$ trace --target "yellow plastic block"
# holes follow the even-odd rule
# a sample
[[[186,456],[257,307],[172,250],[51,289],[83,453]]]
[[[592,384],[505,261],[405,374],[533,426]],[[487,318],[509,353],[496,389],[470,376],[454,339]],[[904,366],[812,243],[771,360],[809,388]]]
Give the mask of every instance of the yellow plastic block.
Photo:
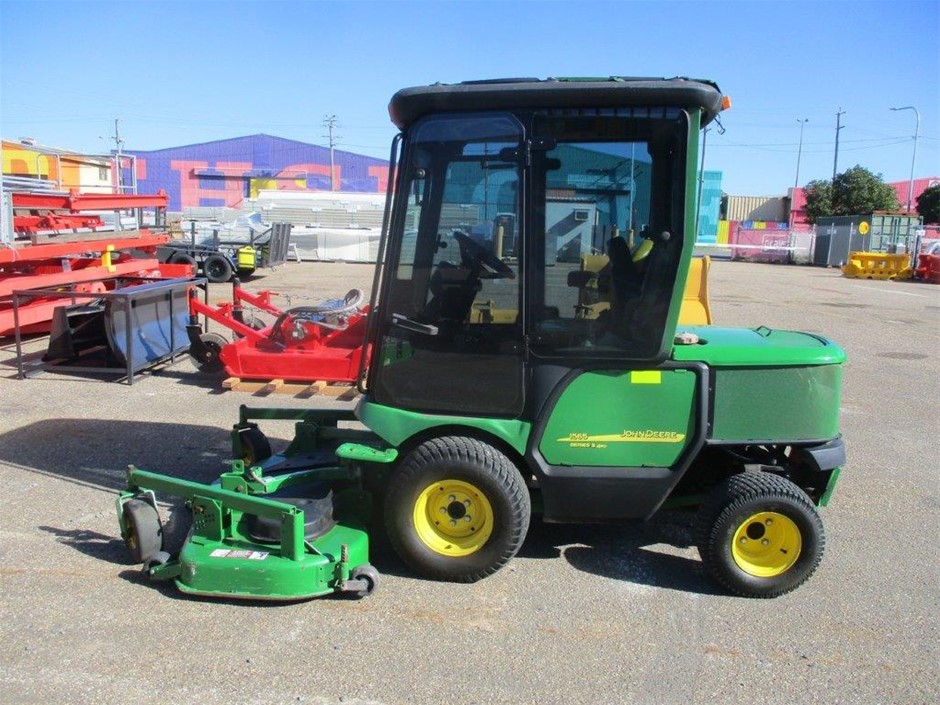
[[[843,276],[850,278],[859,278],[885,280],[898,279],[896,280],[908,279],[912,276],[911,259],[909,254],[893,254],[869,252],[851,252],[849,256],[849,262],[841,268]]]

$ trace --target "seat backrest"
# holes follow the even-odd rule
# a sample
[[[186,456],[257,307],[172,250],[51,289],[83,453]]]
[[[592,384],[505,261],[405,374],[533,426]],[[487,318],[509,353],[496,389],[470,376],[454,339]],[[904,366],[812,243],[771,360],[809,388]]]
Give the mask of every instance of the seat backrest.
[[[711,261],[708,255],[700,258],[692,258],[684,290],[678,323],[688,325],[711,325],[712,321],[708,293],[708,277]]]

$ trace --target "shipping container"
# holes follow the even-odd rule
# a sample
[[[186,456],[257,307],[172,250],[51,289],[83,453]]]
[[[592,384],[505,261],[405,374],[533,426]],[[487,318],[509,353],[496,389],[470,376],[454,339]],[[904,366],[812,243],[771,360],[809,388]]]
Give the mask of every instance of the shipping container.
[[[850,251],[877,252],[912,251],[916,246],[916,241],[922,231],[922,219],[904,214],[890,213],[876,213],[867,215],[845,216],[822,218],[816,224],[817,237],[814,264],[822,266],[840,266],[848,262]]]
[[[788,198],[780,196],[727,196],[723,199],[722,210],[722,218],[731,221],[735,220],[742,221],[787,221]]]

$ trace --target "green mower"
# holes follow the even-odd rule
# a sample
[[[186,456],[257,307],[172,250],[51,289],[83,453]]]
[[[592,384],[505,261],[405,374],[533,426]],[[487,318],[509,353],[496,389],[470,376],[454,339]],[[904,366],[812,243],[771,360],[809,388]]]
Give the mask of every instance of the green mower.
[[[368,559],[368,526],[379,501],[389,542],[409,568],[430,579],[472,583],[497,571],[519,551],[533,514],[548,522],[612,522],[647,519],[665,507],[698,507],[697,544],[706,570],[732,594],[770,598],[793,590],[809,578],[821,560],[826,539],[817,508],[827,505],[846,457],[838,426],[844,352],[828,339],[806,333],[679,324],[695,236],[696,169],[700,130],[729,105],[715,84],[704,80],[613,78],[592,79],[510,79],[404,89],[394,96],[388,110],[401,132],[392,145],[390,186],[358,382],[362,395],[354,411],[243,408],[233,431],[234,466],[210,487],[130,468],[127,488],[117,500],[121,532],[132,554],[155,579],[173,579],[184,593],[293,601],[330,593],[371,594],[379,580]],[[178,557],[164,553],[156,492],[185,497],[194,525]],[[296,420],[296,436],[284,452],[274,455],[257,422],[270,419]]]

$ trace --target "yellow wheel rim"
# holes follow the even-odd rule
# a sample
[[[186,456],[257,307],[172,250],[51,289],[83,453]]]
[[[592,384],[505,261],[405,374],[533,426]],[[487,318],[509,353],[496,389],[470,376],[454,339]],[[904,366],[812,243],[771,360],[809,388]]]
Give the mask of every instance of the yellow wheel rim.
[[[774,577],[783,574],[793,566],[799,557],[802,546],[801,532],[795,523],[785,515],[775,512],[761,512],[751,516],[740,524],[733,537],[732,556],[738,567],[749,574],[758,577]]]
[[[422,542],[435,553],[450,557],[458,557],[473,554],[484,546],[493,531],[494,521],[493,510],[486,496],[474,485],[460,480],[446,479],[428,486],[419,495],[414,506],[413,518],[416,531]]]

